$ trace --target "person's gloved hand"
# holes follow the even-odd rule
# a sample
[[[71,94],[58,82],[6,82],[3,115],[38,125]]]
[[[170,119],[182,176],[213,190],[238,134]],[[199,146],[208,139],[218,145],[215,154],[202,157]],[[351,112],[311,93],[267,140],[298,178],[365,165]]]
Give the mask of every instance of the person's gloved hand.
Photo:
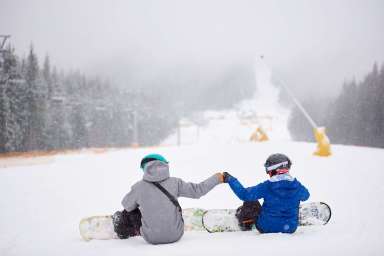
[[[220,172],[216,173],[216,174],[218,178],[220,183],[223,183],[224,181],[224,177],[222,173]]]
[[[223,179],[224,177],[223,181],[224,183],[228,183],[229,181],[229,179],[234,178],[234,177],[227,172],[223,172]]]

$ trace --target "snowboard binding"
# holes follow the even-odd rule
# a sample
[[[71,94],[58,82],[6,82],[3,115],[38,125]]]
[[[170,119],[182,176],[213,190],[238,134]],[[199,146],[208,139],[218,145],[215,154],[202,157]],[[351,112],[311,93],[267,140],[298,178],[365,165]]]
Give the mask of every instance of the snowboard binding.
[[[239,223],[239,228],[243,231],[251,230],[260,212],[261,208],[261,204],[257,201],[252,201],[254,202],[244,202],[242,206],[238,207],[235,215]]]

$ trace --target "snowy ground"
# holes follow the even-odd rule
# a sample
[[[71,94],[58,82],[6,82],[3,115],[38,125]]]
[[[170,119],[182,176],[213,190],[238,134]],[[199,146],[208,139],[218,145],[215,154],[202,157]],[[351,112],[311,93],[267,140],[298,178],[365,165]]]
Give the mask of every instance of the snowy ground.
[[[314,144],[291,142],[286,126],[289,113],[278,105],[278,91],[270,82],[270,72],[259,67],[256,79],[259,89],[253,100],[243,102],[232,111],[203,113],[209,122],[205,127],[182,127],[181,140],[183,146],[131,149],[96,154],[85,151],[84,153],[33,158],[0,159],[0,256],[23,255],[94,255],[98,256],[113,255],[252,255],[349,255],[384,255],[384,201],[380,197],[384,192],[384,175],[381,162],[384,157],[384,150],[359,147],[333,146],[333,156],[326,158],[313,157]],[[219,171],[227,171],[238,178],[245,186],[255,185],[267,178],[262,165],[269,154],[279,152],[287,154],[293,161],[292,173],[311,191],[310,201],[325,201],[331,206],[333,213],[330,224],[320,227],[301,227],[294,235],[272,234],[258,234],[254,232],[221,233],[211,234],[204,232],[187,232],[178,243],[154,246],[148,244],[140,237],[123,240],[96,241],[86,242],[81,240],[78,229],[80,219],[91,215],[108,214],[121,209],[120,201],[135,182],[141,178],[142,172],[139,168],[139,162],[144,155],[155,152],[162,154],[170,161],[171,174],[189,181],[198,182]],[[221,184],[200,200],[180,199],[181,207],[220,208],[236,208],[241,204],[226,184]],[[248,143],[250,135],[259,125],[266,130],[272,141],[259,143]],[[171,135],[162,145],[176,145],[177,135]]]
[[[76,155],[53,156],[51,161],[44,160],[41,164],[14,166],[6,167],[6,160],[0,159],[0,255],[136,255],[193,255],[213,253],[223,255],[246,254],[277,255],[384,255],[383,239],[384,235],[384,200],[380,199],[384,191],[382,183],[384,177],[381,162],[384,157],[384,150],[358,147],[333,146],[334,155],[329,158],[320,158],[311,155],[315,148],[314,144],[287,142],[257,143],[218,144],[138,149],[131,149],[98,154],[85,153]],[[251,232],[212,234],[202,232],[186,232],[183,238],[175,244],[154,246],[147,244],[139,237],[126,240],[117,240],[84,242],[80,237],[78,231],[78,223],[81,218],[90,215],[111,213],[121,208],[120,201],[133,183],[141,177],[141,171],[138,167],[141,157],[150,152],[157,152],[165,155],[170,161],[172,175],[191,181],[197,182],[220,170],[229,171],[246,185],[252,185],[266,178],[261,164],[269,154],[277,151],[284,152],[293,159],[292,174],[300,179],[309,189],[311,193],[310,201],[323,200],[331,205],[333,212],[332,219],[328,225],[323,227],[301,228],[293,235],[273,234],[262,235]],[[231,192],[227,185],[222,184],[200,200],[180,199],[182,207],[223,208],[235,208],[241,203]],[[20,164],[25,160],[19,158]]]

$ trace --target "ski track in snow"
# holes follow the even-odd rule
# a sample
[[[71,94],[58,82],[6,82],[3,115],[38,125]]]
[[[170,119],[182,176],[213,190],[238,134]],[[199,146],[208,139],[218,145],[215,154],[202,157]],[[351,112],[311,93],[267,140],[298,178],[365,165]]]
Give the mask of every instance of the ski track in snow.
[[[382,182],[384,175],[379,161],[384,158],[384,150],[363,147],[333,146],[334,155],[328,158],[320,158],[312,155],[316,144],[291,142],[267,142],[263,143],[240,143],[228,145],[219,144],[139,149],[130,149],[99,154],[87,154],[55,156],[52,162],[44,162],[40,165],[23,166],[13,166],[0,169],[0,256],[19,255],[185,255],[210,254],[231,255],[235,254],[302,255],[383,255],[384,249],[382,242],[384,222],[384,201],[379,198],[384,192]],[[144,155],[151,152],[157,152],[165,155],[170,162],[171,175],[178,176],[188,181],[198,182],[218,171],[228,171],[238,178],[247,187],[267,179],[262,165],[268,155],[276,151],[286,153],[293,161],[291,173],[307,186],[311,194],[310,201],[325,201],[331,206],[333,213],[330,223],[322,227],[300,227],[294,235],[276,234],[257,234],[253,232],[221,233],[187,232],[178,243],[154,246],[147,244],[140,236],[126,240],[93,241],[87,242],[81,240],[78,229],[78,225],[81,218],[92,215],[112,213],[121,208],[120,204],[121,200],[132,184],[142,177],[138,164]],[[183,207],[220,208],[235,208],[241,203],[232,193],[227,185],[223,183],[204,197],[198,200],[181,198],[180,202]]]

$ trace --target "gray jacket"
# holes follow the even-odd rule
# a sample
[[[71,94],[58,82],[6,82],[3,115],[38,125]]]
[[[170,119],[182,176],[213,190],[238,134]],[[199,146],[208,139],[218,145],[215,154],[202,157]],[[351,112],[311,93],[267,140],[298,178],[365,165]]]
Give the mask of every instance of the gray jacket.
[[[138,207],[142,215],[142,220],[141,234],[146,241],[152,244],[159,244],[175,242],[181,238],[184,232],[184,225],[181,214],[175,206],[164,193],[159,190],[155,185],[150,183],[155,181],[160,183],[168,192],[176,198],[178,197],[199,198],[207,193],[220,183],[217,174],[198,184],[185,182],[179,178],[169,177],[169,168],[168,164],[158,161],[151,161],[145,165],[143,179],[132,186],[131,190],[124,198],[122,202],[123,207],[128,211],[132,211]]]

